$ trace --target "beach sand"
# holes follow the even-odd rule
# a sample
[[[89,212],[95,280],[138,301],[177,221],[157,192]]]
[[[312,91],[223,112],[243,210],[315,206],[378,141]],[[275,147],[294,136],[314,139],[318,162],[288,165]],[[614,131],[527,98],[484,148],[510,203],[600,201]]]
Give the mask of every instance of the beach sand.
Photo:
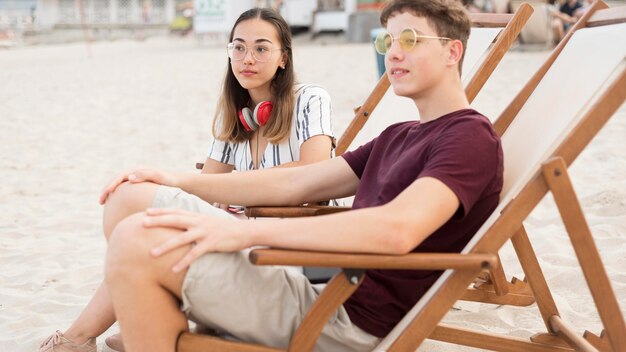
[[[28,47],[0,50],[0,259],[0,352],[33,351],[41,340],[57,329],[64,330],[79,313],[103,278],[103,263],[106,245],[101,230],[101,209],[97,201],[100,190],[107,181],[122,170],[140,165],[176,171],[195,172],[194,163],[204,160],[211,128],[211,122],[227,60],[222,44],[199,44],[191,39],[155,38],[142,42],[124,40],[91,44],[89,48],[83,43]],[[571,175],[623,312],[626,308],[626,121],[626,109],[624,105],[572,166]],[[352,117],[352,109],[361,104],[377,80],[374,50],[369,44],[347,44],[331,35],[311,41],[306,38],[295,39],[295,62],[299,81],[324,86],[331,93],[335,133],[340,136]],[[601,325],[554,204],[549,195],[526,221],[527,227],[562,315],[581,333],[586,328],[597,334]],[[535,305],[527,308],[461,303],[444,320],[480,330],[523,337],[545,329]],[[519,48],[508,53],[473,105],[487,115],[495,118],[548,55],[548,51],[524,51]],[[507,275],[523,276],[511,247],[507,245],[501,253]],[[428,341],[419,349],[425,351],[463,351],[471,349]],[[374,115],[374,121],[365,128],[370,135],[388,124],[383,116]],[[104,336],[118,332],[115,325]]]

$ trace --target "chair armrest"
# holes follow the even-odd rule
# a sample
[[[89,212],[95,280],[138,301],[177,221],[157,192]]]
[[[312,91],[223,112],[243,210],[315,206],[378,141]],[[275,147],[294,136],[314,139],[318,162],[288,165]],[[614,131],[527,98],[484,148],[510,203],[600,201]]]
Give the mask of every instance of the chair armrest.
[[[351,209],[350,207],[330,206],[317,206],[313,205],[311,206],[296,206],[288,207],[290,206],[280,207],[246,207],[245,211],[245,215],[249,217],[279,217],[281,218],[298,217],[325,215],[335,213],[346,211]]]
[[[250,254],[250,261],[256,265],[284,265],[351,268],[358,269],[398,269],[421,270],[468,269],[488,269],[497,265],[497,256],[493,254],[470,254],[448,253],[411,253],[404,255],[387,255],[321,252],[288,250],[268,248],[269,249],[255,249]]]

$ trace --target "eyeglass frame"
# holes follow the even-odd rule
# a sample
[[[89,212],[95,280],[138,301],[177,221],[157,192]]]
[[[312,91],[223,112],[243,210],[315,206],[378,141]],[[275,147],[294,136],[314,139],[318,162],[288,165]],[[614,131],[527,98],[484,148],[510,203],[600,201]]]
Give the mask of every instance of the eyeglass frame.
[[[396,39],[391,33],[386,30],[378,34],[374,41],[374,47],[377,53],[381,55],[386,55],[391,48],[394,41],[399,40],[400,35],[404,32],[408,30],[412,31],[414,36],[414,42],[410,49],[405,49],[400,43],[400,48],[405,52],[409,52],[413,50],[417,44],[417,39],[436,39],[441,40],[452,41],[452,38],[435,36],[425,35],[418,34],[414,28],[408,27],[402,30]],[[387,35],[391,38],[391,43],[385,52],[381,52],[378,47],[377,42]]]
[[[250,48],[244,43],[242,42],[234,42],[234,41],[227,44],[227,55],[231,60],[236,61],[240,61],[244,60]],[[231,54],[234,50],[234,45],[242,45],[245,49],[245,51],[241,59],[234,59]],[[282,51],[284,50],[281,48],[276,48],[274,49],[268,49],[270,52],[270,57],[266,60],[264,61],[257,58],[254,53],[254,50],[251,51],[251,55],[254,60],[260,62],[267,62],[271,60],[271,52],[279,50]],[[254,49],[254,48],[259,46],[262,44],[255,44],[251,47]]]

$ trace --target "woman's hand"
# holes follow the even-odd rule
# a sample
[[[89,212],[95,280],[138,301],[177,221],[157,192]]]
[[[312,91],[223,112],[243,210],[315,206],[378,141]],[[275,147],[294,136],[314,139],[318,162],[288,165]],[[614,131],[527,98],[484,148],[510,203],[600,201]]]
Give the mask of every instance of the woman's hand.
[[[144,221],[144,226],[149,228],[160,227],[174,228],[182,231],[179,235],[173,237],[152,249],[152,255],[157,256],[161,255],[179,247],[191,244],[192,246],[185,256],[172,268],[175,273],[185,269],[197,258],[208,252],[236,252],[247,248],[253,245],[245,230],[249,222],[228,218],[220,218],[177,209],[160,209],[148,209]]]
[[[161,185],[174,186],[174,187],[178,184],[176,177],[172,174],[156,170],[146,169],[137,169],[130,171],[126,171],[115,178],[104,187],[99,198],[99,203],[104,204],[110,194],[116,190],[124,182],[136,183],[145,182],[150,182]]]

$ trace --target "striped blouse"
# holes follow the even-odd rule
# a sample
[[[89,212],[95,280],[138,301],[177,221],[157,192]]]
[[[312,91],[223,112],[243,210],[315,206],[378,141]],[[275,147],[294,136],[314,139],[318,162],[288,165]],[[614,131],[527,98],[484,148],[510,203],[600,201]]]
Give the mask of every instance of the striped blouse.
[[[298,85],[295,93],[296,97],[293,124],[289,137],[278,144],[269,142],[262,157],[259,168],[269,168],[300,159],[300,148],[303,143],[310,138],[317,135],[327,135],[334,139],[331,121],[331,108],[330,97],[327,91],[319,86],[311,85]],[[213,136],[206,156],[212,159],[226,164],[234,165],[236,171],[245,171],[253,169],[253,164],[249,140],[237,143],[217,140]]]

